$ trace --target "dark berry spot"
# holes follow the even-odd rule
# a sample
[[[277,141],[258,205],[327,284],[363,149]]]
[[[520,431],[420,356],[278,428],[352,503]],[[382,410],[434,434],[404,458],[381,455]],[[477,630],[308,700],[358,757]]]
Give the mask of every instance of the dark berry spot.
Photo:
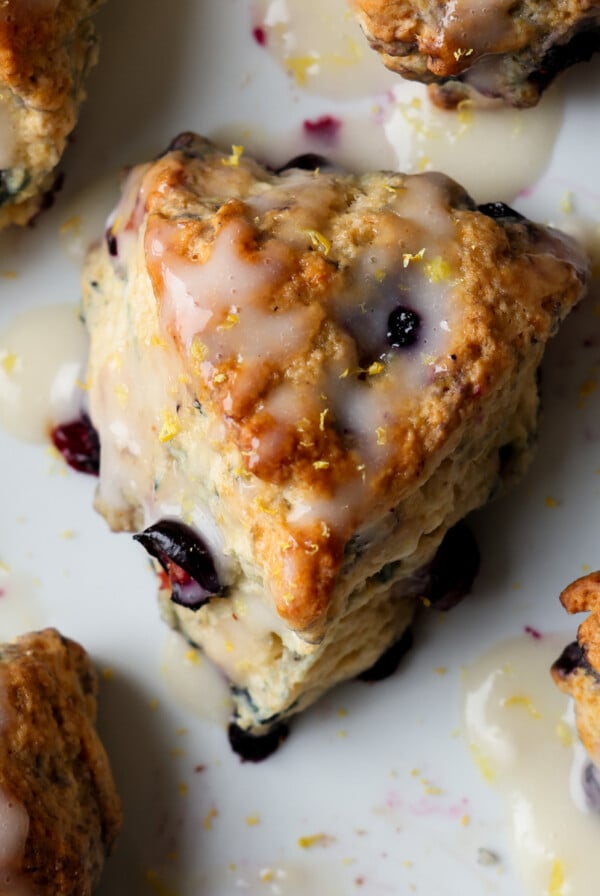
[[[391,645],[372,666],[358,675],[358,679],[365,682],[373,682],[380,681],[390,676],[395,673],[401,660],[412,647],[414,642],[413,635],[411,629],[407,628],[398,641]]]
[[[480,567],[480,553],[474,537],[469,527],[462,520],[447,532],[431,564],[426,595],[432,606],[441,611],[447,611],[460,602],[470,591]]]
[[[524,628],[525,633],[535,640],[541,640],[542,636],[541,632],[535,628],[527,624]]]
[[[106,239],[108,251],[110,256],[115,258],[118,254],[118,246],[117,239],[110,228],[106,231]]]
[[[283,166],[275,171],[279,174],[290,169],[298,169],[312,171],[319,169],[330,168],[330,164],[326,158],[314,153],[306,153],[293,158]]]
[[[515,223],[524,220],[524,216],[519,213],[507,205],[501,202],[491,202],[477,206],[477,210],[481,213],[495,220],[501,220],[507,222]]]
[[[325,141],[330,141],[334,139],[340,130],[342,122],[338,119],[331,115],[324,115],[314,119],[308,119],[303,122],[303,128],[306,134],[314,138]]]
[[[582,784],[587,804],[590,809],[596,813],[600,813],[600,779],[598,770],[594,764],[590,762],[584,768],[582,778]]]
[[[565,678],[577,669],[586,665],[584,654],[582,649],[577,641],[574,641],[565,648],[560,656],[553,665],[552,671],[561,678]]]
[[[233,722],[228,727],[228,735],[231,748],[243,761],[258,762],[265,759],[277,750],[281,743],[285,741],[289,734],[289,728],[284,723],[280,723],[272,728],[264,735],[252,735]]]
[[[175,520],[162,520],[141,533],[135,534],[134,539],[140,542],[151,556],[155,557],[162,566],[169,578],[171,586],[171,598],[173,602],[195,611],[204,605],[213,597],[223,595],[224,588],[220,583],[217,571],[210,552],[203,539],[191,528]]]
[[[98,435],[88,416],[84,414],[81,419],[57,426],[50,433],[52,442],[57,450],[61,453],[66,463],[74,469],[80,472],[92,475],[98,475],[100,464],[100,445]]]
[[[267,42],[267,35],[265,29],[259,26],[252,28],[252,34],[254,39],[259,46],[264,47]]]
[[[419,315],[414,311],[402,305],[398,305],[390,314],[388,318],[387,331],[386,335],[389,345],[394,348],[403,348],[411,346],[417,341],[421,320]]]

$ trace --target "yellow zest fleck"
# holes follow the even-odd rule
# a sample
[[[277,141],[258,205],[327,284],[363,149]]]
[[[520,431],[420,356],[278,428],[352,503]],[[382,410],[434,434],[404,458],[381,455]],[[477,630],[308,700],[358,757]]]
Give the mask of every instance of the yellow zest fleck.
[[[313,835],[301,837],[298,840],[298,846],[303,849],[309,849],[317,845],[325,846],[332,842],[332,838],[324,833],[318,833]]]
[[[434,668],[434,672],[438,675],[443,676],[447,674],[447,667],[441,666],[443,667],[436,667]]]
[[[318,59],[314,56],[309,55],[307,56],[291,56],[286,59],[286,66],[291,75],[294,77],[299,86],[306,85],[307,75],[318,66]]]
[[[187,756],[187,750],[180,748],[174,748],[169,751],[169,755],[173,758],[182,758]]]
[[[475,762],[483,779],[489,783],[491,783],[495,778],[495,772],[489,759],[484,755],[476,744],[471,744],[470,748]]]
[[[208,353],[207,346],[199,340],[195,339],[192,342],[190,349],[190,353],[194,366],[195,372],[199,372],[201,363],[205,361]]]
[[[330,537],[331,531],[328,525],[323,521],[321,521],[321,533],[324,538],[328,538]]]
[[[567,190],[563,195],[559,203],[560,209],[564,214],[572,214],[574,210],[573,196],[572,192]]]
[[[413,867],[413,862],[410,860],[406,860],[403,862],[403,866],[408,869]]]
[[[323,255],[327,256],[331,249],[331,242],[319,231],[312,229],[302,229],[301,233],[309,237],[314,248],[323,253]]]
[[[418,777],[420,774],[420,770],[417,768],[413,768],[410,773],[412,777]]]
[[[163,348],[167,346],[165,342],[158,334],[153,334],[150,340],[150,344],[154,347],[159,347]]]
[[[81,224],[81,215],[74,215],[69,218],[60,226],[59,231],[62,234],[66,234],[70,229],[76,232],[79,231]]]
[[[319,547],[316,543],[312,542],[308,542],[305,548],[305,552],[310,555],[314,555],[315,554],[319,551]]]
[[[151,698],[148,704],[151,711],[155,711],[158,709],[159,703],[158,699],[156,698]]]
[[[250,815],[246,817],[246,825],[250,827],[256,826],[259,825],[260,821],[260,817],[259,816],[255,814],[256,815]]]
[[[206,831],[212,830],[212,823],[214,819],[218,816],[218,812],[213,805],[203,820],[203,826]]]
[[[407,268],[410,263],[422,260],[427,249],[423,248],[416,253],[403,253],[402,257],[403,261],[403,267]]]
[[[218,326],[217,329],[222,330],[226,330],[230,329],[239,323],[239,316],[233,312],[229,312],[226,317],[223,323]]]
[[[92,380],[89,376],[85,381],[81,381],[78,377],[75,381],[76,387],[83,391],[87,391],[91,388]]]
[[[255,505],[262,511],[270,515],[276,515],[277,512],[275,508],[265,503],[263,499],[259,496],[257,496],[254,501]]]
[[[597,382],[592,379],[588,379],[580,386],[579,393],[578,407],[582,407],[587,399],[594,393],[597,388]]]
[[[465,827],[469,825],[470,823],[470,817],[468,814],[464,814],[461,818],[461,825]]]
[[[286,542],[281,542],[280,545],[282,552],[286,552],[290,550],[294,547],[295,543],[294,539],[290,537]]]
[[[581,569],[582,573],[587,573],[591,571],[591,566],[585,563],[581,565]]]
[[[457,116],[459,123],[463,128],[471,124],[474,114],[474,105],[473,100],[465,99],[460,101],[457,107]]]
[[[191,378],[188,374],[182,373],[180,373],[177,378],[177,381],[181,384],[186,385],[190,385],[192,381],[191,382]]]
[[[382,362],[375,361],[369,367],[366,372],[370,376],[374,376],[382,373],[386,366]]]
[[[386,271],[383,269],[378,269],[375,273],[375,279],[378,283],[382,283],[384,280],[386,276]]]
[[[110,667],[105,667],[101,672],[102,679],[106,681],[111,681],[114,677],[114,670]]]
[[[118,403],[121,408],[125,408],[128,403],[129,391],[127,386],[123,383],[119,383],[115,385],[114,390]]]
[[[186,783],[184,782],[179,782],[177,786],[178,791],[181,796],[186,796],[188,793],[188,788]]]
[[[548,888],[548,896],[564,896],[565,892],[564,888],[565,882],[563,861],[555,859],[552,866]]]
[[[530,698],[525,695],[513,695],[513,696],[506,698],[502,701],[502,706],[507,708],[518,707],[524,707],[531,717],[535,719],[540,719],[541,715],[534,705]]]
[[[557,725],[555,731],[556,735],[563,746],[567,747],[571,747],[573,743],[573,734],[571,729],[562,719]]]
[[[337,732],[337,736],[341,738],[343,738],[347,737],[347,732],[345,729],[341,729]]]
[[[75,537],[75,533],[73,530],[69,529],[65,529],[62,533],[62,537],[67,540],[71,540]]]
[[[376,437],[378,445],[383,446],[387,444],[387,430],[383,427],[378,427],[376,430]]]
[[[317,470],[325,469],[329,468],[330,464],[328,461],[318,460],[320,461],[314,461],[313,464],[314,469]]]
[[[551,509],[559,506],[558,502],[555,498],[551,496],[547,496],[544,500],[544,502],[545,506]]]
[[[200,657],[198,651],[192,649],[188,649],[185,654],[185,658],[188,663],[196,666],[200,664]]]
[[[433,785],[425,779],[423,779],[422,784],[426,795],[438,796],[443,794],[443,790],[437,786]]]
[[[431,164],[431,159],[427,156],[423,155],[418,158],[417,163],[417,170],[421,172],[425,171],[429,168]]]
[[[274,877],[273,870],[269,868],[265,868],[260,870],[259,874],[259,878],[261,882],[269,883],[273,881]]]
[[[177,731],[175,732],[177,736],[183,736],[187,734],[188,733],[188,729],[184,727],[181,727],[175,730]]]
[[[228,640],[224,641],[225,650],[230,653],[234,651],[234,646],[232,642]]]
[[[282,595],[282,602],[286,605],[288,605],[293,602],[293,595],[289,592]]]
[[[217,373],[213,378],[213,382],[219,384],[221,384],[227,381],[227,374],[223,373]]]
[[[455,59],[457,62],[464,57],[468,57],[473,54],[474,50],[472,47],[467,49],[463,48],[458,48],[453,54]]]
[[[8,352],[3,355],[1,362],[3,368],[7,375],[11,375],[14,371],[16,366],[19,359],[17,354],[13,352]]]
[[[6,270],[2,272],[2,276],[3,278],[13,280],[17,278],[17,271],[13,270]]]
[[[174,438],[181,430],[180,424],[177,416],[167,409],[163,410],[163,423],[158,437],[160,442],[164,443]]]
[[[339,378],[342,379],[348,377],[349,373],[349,368],[345,368],[343,372],[339,375]]]
[[[343,718],[347,717],[348,713],[346,709],[341,707],[337,710],[337,713],[338,717]]]
[[[232,145],[232,151],[230,155],[226,158],[222,158],[221,162],[224,166],[231,167],[238,167],[240,159],[244,151],[244,147],[241,145]]]
[[[424,264],[424,271],[427,278],[432,284],[436,284],[442,282],[450,277],[451,273],[451,266],[441,256],[437,256]]]
[[[325,419],[330,409],[326,408],[320,414],[319,423],[319,427],[320,431],[324,431],[325,427]]]

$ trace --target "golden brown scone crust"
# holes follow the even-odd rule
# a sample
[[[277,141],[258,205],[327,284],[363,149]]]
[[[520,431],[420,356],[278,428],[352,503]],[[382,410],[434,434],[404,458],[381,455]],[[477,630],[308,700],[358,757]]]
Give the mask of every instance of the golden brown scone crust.
[[[164,617],[210,655],[232,682],[240,726],[256,731],[306,706],[327,688],[370,667],[405,632],[420,597],[427,597],[427,569],[449,528],[521,475],[533,455],[538,409],[537,372],[546,342],[583,292],[588,263],[571,240],[528,221],[500,204],[480,209],[456,183],[438,174],[408,176],[380,171],[358,177],[330,169],[271,172],[236,149],[226,154],[202,138],[185,133],[159,159],[131,171],[102,246],[91,252],[83,277],[84,312],[91,339],[88,384],[89,410],[102,444],[97,507],[114,529],[142,530],[160,523],[179,526],[173,542],[200,535],[219,576],[203,606],[176,605],[162,588]],[[407,324],[417,327],[415,340],[403,343]]]
[[[0,7],[0,102],[4,111],[0,127],[11,124],[14,135],[11,163],[0,171],[0,227],[10,222],[25,224],[39,207],[44,193],[52,187],[54,170],[65,148],[68,136],[75,126],[80,105],[85,95],[83,81],[97,57],[97,43],[91,17],[104,0],[5,0]]]
[[[63,637],[53,628],[26,635],[1,648],[0,677],[3,725],[0,740],[0,789],[23,807],[29,815],[29,828],[20,873],[20,884],[36,896],[89,896],[100,877],[105,858],[112,848],[121,825],[121,810],[107,756],[95,729],[97,678],[89,657],[78,644]]]
[[[596,0],[560,0],[550,3],[543,0],[528,0],[522,3],[500,0],[480,4],[465,0],[441,3],[436,0],[353,0],[358,18],[371,44],[381,55],[385,66],[408,78],[433,84],[432,96],[441,105],[451,106],[476,94],[502,99],[516,106],[531,106],[537,102],[542,92],[556,74],[573,63],[590,57],[600,46],[599,26],[600,6]]]
[[[568,586],[560,596],[561,603],[570,614],[585,613],[589,614],[578,628],[577,641],[568,647],[552,669],[553,678],[560,689],[574,698],[578,731],[589,754],[596,764],[600,765],[600,570],[581,577]]]

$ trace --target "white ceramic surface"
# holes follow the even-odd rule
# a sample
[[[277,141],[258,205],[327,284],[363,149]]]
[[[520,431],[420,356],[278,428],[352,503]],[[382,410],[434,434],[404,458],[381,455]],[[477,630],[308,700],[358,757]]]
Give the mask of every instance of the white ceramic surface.
[[[558,606],[558,591],[585,569],[600,566],[600,391],[595,386],[600,368],[600,290],[596,289],[568,321],[548,352],[543,372],[544,406],[537,463],[512,496],[478,513],[472,521],[482,549],[482,569],[471,597],[449,615],[425,615],[416,625],[416,647],[393,678],[373,686],[353,682],[334,691],[294,723],[290,740],[263,765],[242,764],[229,750],[223,724],[189,711],[189,700],[174,700],[172,680],[161,671],[168,633],[157,616],[154,579],[141,549],[126,535],[112,535],[92,508],[94,480],[65,469],[42,445],[23,442],[0,430],[0,585],[7,590],[0,607],[0,637],[49,623],[83,642],[103,670],[100,724],[124,801],[126,828],[99,891],[102,896],[224,896],[235,893],[333,896],[422,893],[426,896],[515,896],[525,891],[514,870],[504,804],[482,779],[460,734],[460,670],[501,638],[522,634],[526,625],[573,640],[575,625]],[[92,77],[82,119],[61,168],[67,172],[66,188],[33,228],[0,235],[0,328],[26,308],[78,301],[78,267],[83,245],[97,232],[115,196],[118,167],[158,153],[178,131],[192,129],[238,143],[276,163],[311,148],[358,166],[391,164],[400,152],[386,142],[382,117],[399,100],[389,92],[394,79],[382,72],[381,93],[365,97],[360,88],[360,63],[350,67],[342,98],[320,95],[318,78],[305,91],[251,35],[256,22],[248,0],[111,0],[97,18],[102,40],[101,62]],[[506,162],[507,171],[498,196],[532,216],[577,230],[592,246],[600,223],[600,180],[598,175],[600,59],[563,77],[542,139],[535,144],[538,180],[525,186],[510,176],[520,159],[498,151],[498,143],[529,124],[523,115],[479,145],[472,163],[482,183]],[[338,139],[324,147],[304,133],[303,121],[331,115],[346,125]],[[500,856],[498,865],[480,864],[481,847]],[[409,97],[426,97],[421,87],[411,87]],[[424,165],[423,154],[412,154],[414,165]]]

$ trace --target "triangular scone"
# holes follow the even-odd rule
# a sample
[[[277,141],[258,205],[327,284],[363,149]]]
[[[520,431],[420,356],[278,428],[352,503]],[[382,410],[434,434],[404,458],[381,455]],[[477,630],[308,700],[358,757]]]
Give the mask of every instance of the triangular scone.
[[[588,618],[578,627],[577,640],[568,646],[552,668],[553,678],[560,689],[574,698],[577,727],[584,745],[596,765],[600,768],[600,572],[594,572],[577,579],[562,592],[560,599],[566,610],[571,614],[588,613]]]
[[[532,224],[499,203],[479,210],[460,186],[439,174],[372,173],[357,177],[327,169],[268,171],[234,147],[230,156],[190,134],[181,136],[159,160],[132,170],[102,246],[91,253],[84,275],[85,315],[91,338],[89,374],[90,414],[102,442],[97,506],[114,529],[142,530],[166,520],[141,539],[171,575],[177,602],[164,601],[167,619],[217,662],[232,683],[239,726],[256,733],[310,703],[326,688],[367,668],[402,635],[427,587],[426,569],[448,529],[524,470],[534,444],[538,406],[536,378],[545,343],[582,293],[588,265],[575,245],[557,232]]]
[[[85,95],[84,80],[97,57],[97,43],[91,16],[105,0],[1,0],[0,5],[0,228],[11,222],[25,224],[46,200],[44,195],[52,189],[57,165],[76,122],[80,105]]]
[[[454,106],[464,99],[481,97],[499,99],[518,107],[534,106],[557,74],[574,64],[588,59],[600,49],[600,4],[595,0],[556,0],[552,2],[500,0],[489,2],[457,0],[451,4],[422,0],[350,0],[372,48],[379,52],[386,67],[407,78],[431,84],[433,97],[440,105]]]

